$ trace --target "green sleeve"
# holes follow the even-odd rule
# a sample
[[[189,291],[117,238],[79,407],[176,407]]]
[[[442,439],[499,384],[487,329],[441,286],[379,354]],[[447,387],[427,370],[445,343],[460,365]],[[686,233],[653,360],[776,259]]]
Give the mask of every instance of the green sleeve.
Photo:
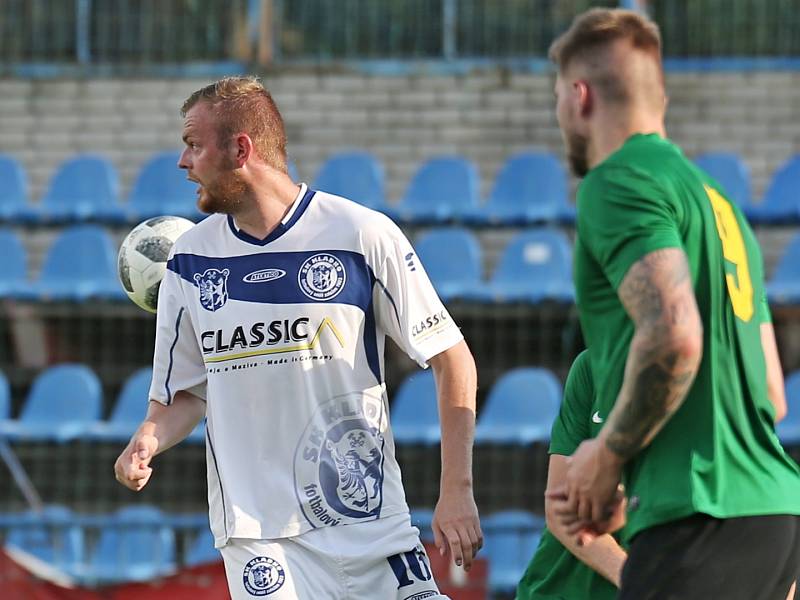
[[[568,374],[560,410],[551,430],[550,453],[568,456],[572,454],[583,441],[591,437],[590,423],[591,419],[591,409],[593,405],[594,390],[588,352],[584,350],[575,360]]]
[[[771,311],[770,310],[766,293],[765,292],[762,296],[759,309],[759,313],[760,323],[771,323],[772,321]]]
[[[638,260],[652,251],[670,247],[684,247],[678,229],[677,207],[666,197],[664,190],[647,174],[628,167],[607,166],[591,171],[580,187],[578,193],[578,234],[585,248],[597,262],[614,289],[618,288],[630,267]]]

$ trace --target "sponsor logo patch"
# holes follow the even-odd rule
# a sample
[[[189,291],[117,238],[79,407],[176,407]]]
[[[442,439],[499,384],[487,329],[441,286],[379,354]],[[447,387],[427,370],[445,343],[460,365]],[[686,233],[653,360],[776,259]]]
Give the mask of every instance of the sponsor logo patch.
[[[243,281],[247,283],[263,283],[273,281],[282,278],[287,274],[285,270],[274,268],[268,268],[255,271],[249,273],[243,277]]]

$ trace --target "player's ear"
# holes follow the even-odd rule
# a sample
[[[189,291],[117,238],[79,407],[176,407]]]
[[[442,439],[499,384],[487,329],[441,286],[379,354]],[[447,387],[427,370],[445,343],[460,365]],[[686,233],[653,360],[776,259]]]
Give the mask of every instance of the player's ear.
[[[234,142],[234,146],[235,154],[234,158],[237,164],[237,168],[243,166],[250,158],[254,152],[254,148],[252,140],[248,134],[241,133],[236,135]]]
[[[594,101],[593,90],[585,80],[578,80],[573,83],[577,108],[577,112],[583,117],[587,117],[592,110]]]

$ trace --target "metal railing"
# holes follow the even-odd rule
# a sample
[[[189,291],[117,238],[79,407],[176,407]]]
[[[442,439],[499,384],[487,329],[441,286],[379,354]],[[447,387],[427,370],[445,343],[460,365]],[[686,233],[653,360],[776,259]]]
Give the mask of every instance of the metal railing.
[[[579,12],[594,6],[643,6],[662,27],[667,58],[800,58],[800,0],[550,0],[3,0],[0,4],[0,74],[20,73],[20,66],[41,65],[87,73],[104,69],[113,73],[152,72],[167,65],[236,64],[246,68],[305,63],[324,65],[382,60],[405,61],[466,61],[475,59],[502,62],[511,59],[545,59],[548,46]]]

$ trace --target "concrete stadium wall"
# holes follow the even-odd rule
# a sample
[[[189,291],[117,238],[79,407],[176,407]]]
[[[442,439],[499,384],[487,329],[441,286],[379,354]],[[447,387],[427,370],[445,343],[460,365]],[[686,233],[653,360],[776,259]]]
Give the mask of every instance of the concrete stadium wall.
[[[311,181],[324,158],[337,151],[349,148],[368,149],[381,159],[386,167],[390,202],[400,198],[413,172],[426,157],[457,152],[474,160],[481,170],[482,192],[486,194],[500,165],[509,154],[530,147],[548,148],[561,155],[561,142],[554,115],[551,77],[545,75],[510,73],[498,70],[459,76],[411,76],[383,77],[355,74],[277,73],[264,77],[284,115],[288,130],[290,155],[296,163],[302,179]],[[181,120],[178,111],[183,99],[206,80],[0,80],[0,151],[20,158],[30,174],[32,197],[38,200],[58,162],[79,151],[106,154],[121,172],[123,198],[144,160],[155,151],[180,147]],[[667,131],[691,155],[706,150],[728,150],[741,154],[751,169],[756,197],[760,197],[773,171],[792,154],[800,151],[800,73],[675,73],[667,77],[671,100]]]

